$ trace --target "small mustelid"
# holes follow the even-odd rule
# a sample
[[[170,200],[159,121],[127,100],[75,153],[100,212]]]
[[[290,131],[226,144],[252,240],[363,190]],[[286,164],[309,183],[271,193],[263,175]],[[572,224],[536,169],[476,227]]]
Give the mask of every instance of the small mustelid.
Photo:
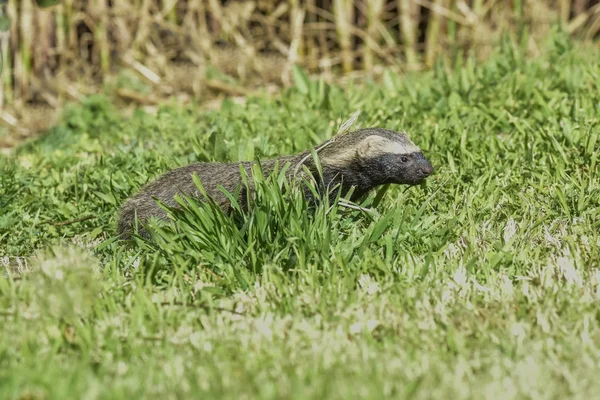
[[[411,141],[406,133],[377,128],[366,128],[339,135],[315,148],[321,167],[321,190],[339,187],[342,197],[352,189],[351,201],[357,201],[364,197],[371,189],[384,184],[419,184],[432,174],[434,169],[430,162],[425,158],[420,148]],[[252,180],[251,167],[256,162],[234,162],[230,163],[208,162],[200,162],[169,171],[144,187],[137,194],[126,201],[119,213],[118,232],[122,238],[129,238],[134,233],[136,215],[140,225],[137,231],[141,236],[149,237],[142,225],[151,217],[166,218],[166,212],[158,206],[154,199],[158,199],[167,206],[174,207],[178,205],[174,198],[177,194],[181,194],[205,200],[191,177],[196,174],[200,180],[207,194],[226,212],[231,212],[231,204],[227,196],[217,187],[221,186],[233,195],[242,183],[240,164],[246,172],[249,180]],[[280,169],[287,163],[291,164],[287,171],[288,178],[292,179],[300,166],[305,167],[320,182],[319,173],[309,150],[299,154],[267,160],[260,163],[265,177],[269,175],[278,163]],[[247,196],[253,194],[243,190],[239,190],[239,205],[246,204]]]

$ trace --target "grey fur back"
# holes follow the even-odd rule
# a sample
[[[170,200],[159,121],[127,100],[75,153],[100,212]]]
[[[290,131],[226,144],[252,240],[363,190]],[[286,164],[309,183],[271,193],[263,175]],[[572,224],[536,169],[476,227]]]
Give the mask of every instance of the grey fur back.
[[[158,199],[164,204],[171,207],[178,206],[174,198],[176,194],[184,194],[202,200],[207,200],[202,194],[194,182],[192,176],[196,174],[207,194],[226,212],[230,212],[231,206],[229,199],[218,187],[221,186],[232,195],[241,187],[242,179],[240,172],[240,164],[245,171],[247,176],[251,178],[251,168],[254,162],[225,163],[209,162],[201,162],[182,167],[169,171],[154,181],[142,188],[139,193],[126,201],[120,212],[118,226],[118,232],[122,238],[128,238],[134,230],[136,216],[142,224],[152,216],[160,218],[167,218],[164,210],[160,208],[154,199]],[[289,156],[262,162],[261,167],[266,178],[273,170],[277,161],[279,161],[281,169],[285,163],[299,161],[301,156]],[[245,190],[241,190],[238,202],[243,207],[247,202]],[[140,225],[139,232],[142,236],[148,236],[146,231]]]

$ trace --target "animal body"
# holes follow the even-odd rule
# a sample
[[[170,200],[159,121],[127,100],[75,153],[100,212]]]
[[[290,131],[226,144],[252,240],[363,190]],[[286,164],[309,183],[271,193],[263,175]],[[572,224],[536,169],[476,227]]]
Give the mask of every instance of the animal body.
[[[340,188],[343,197],[352,189],[351,200],[356,201],[364,197],[371,189],[384,184],[407,184],[412,185],[420,183],[433,173],[434,168],[421,151],[409,138],[406,133],[377,128],[367,128],[339,135],[315,148],[322,170],[322,180],[318,186],[322,191],[336,187]],[[123,205],[119,216],[118,231],[122,238],[129,238],[134,230],[136,216],[140,224],[138,233],[143,236],[148,236],[142,225],[151,217],[166,218],[166,213],[155,202],[155,198],[172,207],[176,206],[175,195],[182,194],[206,200],[191,178],[195,173],[200,180],[207,194],[226,212],[231,212],[231,204],[227,196],[217,187],[221,186],[233,195],[242,184],[240,164],[251,181],[251,166],[256,162],[223,163],[213,162],[201,162],[171,170],[143,188]],[[291,180],[301,167],[306,167],[315,178],[320,181],[316,164],[309,150],[299,154],[261,161],[261,165],[264,175],[268,176],[278,163],[280,169],[287,163],[291,164],[286,173]],[[239,189],[239,205],[247,204],[246,198],[250,193]],[[310,197],[307,188],[305,193]],[[251,182],[248,186],[251,191]]]

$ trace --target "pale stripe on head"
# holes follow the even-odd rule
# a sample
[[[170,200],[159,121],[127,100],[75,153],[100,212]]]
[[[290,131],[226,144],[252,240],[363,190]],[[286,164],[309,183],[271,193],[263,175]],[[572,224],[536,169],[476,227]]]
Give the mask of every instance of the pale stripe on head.
[[[378,135],[369,135],[355,145],[333,153],[329,153],[326,158],[326,162],[330,165],[342,166],[346,166],[357,157],[364,159],[377,157],[386,154],[408,154],[421,152],[421,149],[412,142],[405,133],[400,133],[398,139],[394,140]]]
[[[422,151],[421,149],[412,142],[406,135],[402,135],[402,140],[391,140],[382,136],[372,135],[362,140],[358,145],[358,153],[361,158],[371,158],[383,155],[384,154],[409,154]]]

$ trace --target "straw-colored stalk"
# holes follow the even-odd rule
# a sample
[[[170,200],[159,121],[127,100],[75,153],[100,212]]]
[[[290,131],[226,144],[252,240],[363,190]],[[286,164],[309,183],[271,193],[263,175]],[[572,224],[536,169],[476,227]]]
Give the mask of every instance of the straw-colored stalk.
[[[290,27],[289,34],[289,42],[290,44],[288,54],[288,61],[292,63],[297,63],[303,52],[303,44],[302,35],[305,12],[303,8],[301,8],[298,0],[290,0],[289,23]]]
[[[375,63],[374,53],[374,49],[377,45],[377,39],[379,36],[379,31],[381,24],[380,19],[384,4],[384,0],[373,0],[367,2],[367,30],[366,45],[364,49],[363,59],[364,63],[364,69],[367,71],[371,71]]]
[[[77,34],[72,23],[73,23],[74,9],[74,0],[62,0],[62,9],[64,16],[64,28],[66,36],[66,47],[64,50],[65,52],[73,46],[74,46],[77,40],[76,35]],[[65,56],[66,54],[61,52],[61,55]]]
[[[351,27],[354,17],[354,5],[352,0],[333,0],[333,6],[336,29],[341,50],[341,54],[343,69],[346,73],[353,71],[353,63],[354,59],[352,47],[352,32]]]
[[[6,102],[10,103],[12,100],[12,68],[11,63],[10,40],[10,30],[5,32],[0,32],[0,49],[1,65],[2,83],[0,87],[0,108],[2,108]]]
[[[34,72],[37,73],[40,68],[48,66],[48,62],[51,55],[50,53],[53,49],[53,39],[56,30],[54,12],[56,11],[52,9],[41,9],[36,7],[34,13],[34,22],[35,30],[32,53]]]
[[[57,54],[62,54],[66,50],[67,46],[68,25],[67,21],[69,21],[66,16],[67,14],[65,5],[58,5],[55,10],[54,14],[55,22],[55,31],[54,31],[56,39],[56,50]]]
[[[559,12],[561,24],[564,26],[567,26],[569,20],[571,5],[571,1],[569,0],[559,0]]]
[[[416,48],[416,38],[418,33],[417,30],[418,24],[419,6],[411,0],[398,0],[399,14],[401,35],[403,39],[405,57],[408,65],[413,67],[417,65],[418,63]]]
[[[318,40],[313,29],[306,29],[304,33],[305,35],[304,40],[305,62],[309,69],[316,70],[318,67],[319,49]],[[314,10],[316,0],[305,0],[306,8],[307,12],[305,18],[306,24],[313,26],[317,23],[318,17],[315,13],[309,11]]]
[[[594,6],[594,11],[592,14],[590,9],[588,12],[591,16],[591,20],[589,24],[589,28],[587,30],[585,35],[586,39],[590,40],[595,37],[597,37],[600,33],[600,2]]]
[[[437,9],[440,8],[445,7],[447,0],[433,0],[433,6],[430,10],[429,23],[428,21],[426,36],[425,59],[426,66],[431,67],[433,64],[437,55],[439,45],[439,41],[441,20],[441,16]]]
[[[25,98],[28,93],[31,68],[31,50],[33,39],[33,7],[32,0],[22,0],[20,8],[19,22],[13,24],[18,26],[19,32],[18,31],[19,48],[17,56],[15,59],[15,74],[19,100]]]
[[[11,102],[12,98],[12,72],[10,64],[10,59],[9,44],[10,32],[0,32],[0,43],[2,62],[2,84],[0,87],[0,107],[4,106],[5,101]]]
[[[304,49],[302,37],[304,19],[305,17],[305,10],[300,7],[298,0],[291,0],[290,19],[290,36],[289,40],[290,42],[288,54],[288,62],[286,70],[282,77],[282,81],[289,82],[290,73],[293,65],[300,62]]]
[[[93,34],[97,57],[98,57],[101,69],[104,74],[107,74],[110,70],[110,45],[108,41],[107,31],[108,27],[108,10],[106,0],[93,0],[93,7],[96,23]]]
[[[195,19],[196,23],[194,28],[191,28],[196,30],[196,34],[195,41],[199,46],[205,53],[210,53],[212,46],[212,42],[207,24],[206,5],[204,0],[190,0],[192,7],[189,14],[194,15],[194,11],[196,15],[197,15]]]
[[[175,25],[178,25],[177,6],[178,0],[163,0],[163,8],[161,12],[162,15],[166,15],[167,17],[167,21]]]
[[[138,50],[144,43],[146,39],[150,32],[150,26],[151,22],[150,9],[152,2],[152,0],[141,0],[142,2],[140,7],[135,7],[138,11],[137,30],[132,45],[132,50]]]

